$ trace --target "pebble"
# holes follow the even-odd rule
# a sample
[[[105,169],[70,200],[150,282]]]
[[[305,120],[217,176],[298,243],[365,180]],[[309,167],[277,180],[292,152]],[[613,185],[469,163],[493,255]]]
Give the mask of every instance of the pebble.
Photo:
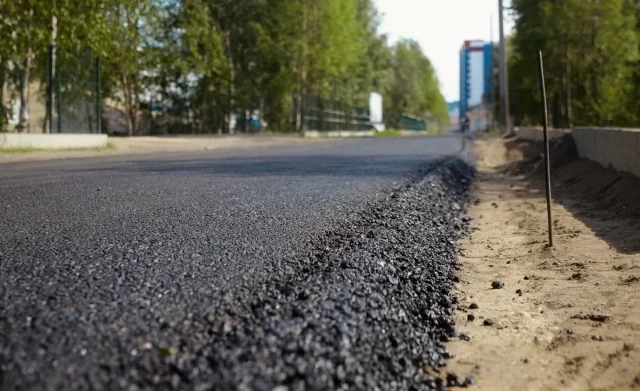
[[[475,309],[479,308],[477,303],[473,302],[469,305],[469,307],[467,308],[471,309]]]
[[[485,319],[483,322],[483,325],[486,326],[492,326],[494,324],[493,320],[489,319]]]
[[[521,289],[517,289],[516,291],[516,295],[517,294],[520,296],[522,296],[524,293],[525,292]]]
[[[492,282],[492,288],[495,289],[502,289],[504,287],[504,283],[501,281],[500,281],[497,280]]]
[[[463,383],[460,379],[458,375],[454,373],[447,373],[446,378],[446,382],[448,387],[459,387],[463,385]]]
[[[475,318],[474,314],[468,314],[467,316],[467,320],[470,321],[474,321],[475,319]]]

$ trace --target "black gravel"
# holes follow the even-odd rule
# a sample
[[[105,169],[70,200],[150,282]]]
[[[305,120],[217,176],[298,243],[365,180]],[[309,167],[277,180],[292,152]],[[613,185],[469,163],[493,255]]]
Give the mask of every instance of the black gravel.
[[[4,281],[0,288],[0,389],[181,389],[198,390],[221,389],[255,390],[342,389],[444,389],[444,381],[426,374],[443,366],[449,354],[441,342],[455,336],[452,314],[456,301],[450,292],[457,278],[456,241],[469,231],[463,215],[474,170],[457,157],[430,163],[401,185],[330,224],[325,233],[312,237],[300,251],[284,252],[278,261],[266,263],[264,272],[251,272],[221,287],[208,286],[196,272],[205,274],[206,262],[197,267],[171,266],[175,283],[158,285],[133,278],[155,263],[136,264],[135,248],[127,258],[128,267],[109,269],[109,276],[62,262],[55,271],[44,268],[40,272],[54,272],[62,283],[54,286],[41,285],[30,296],[39,298],[22,308]],[[174,265],[183,253],[154,261]],[[97,261],[109,261],[109,251],[94,254]],[[25,275],[35,276],[27,264],[17,264]],[[27,292],[33,281],[24,281],[18,286]],[[153,289],[153,295],[138,295],[139,289]],[[138,323],[127,323],[132,310]],[[159,310],[156,301],[167,304],[166,311]],[[21,243],[13,243],[16,252]]]

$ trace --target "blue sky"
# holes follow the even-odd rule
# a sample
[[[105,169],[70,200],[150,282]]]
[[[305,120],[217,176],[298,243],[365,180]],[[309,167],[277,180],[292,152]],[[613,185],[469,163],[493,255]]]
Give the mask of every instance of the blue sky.
[[[498,0],[375,0],[379,11],[384,15],[380,31],[388,34],[392,43],[401,38],[412,38],[420,43],[425,53],[431,60],[438,74],[441,84],[442,91],[448,101],[458,100],[459,66],[459,50],[464,40],[482,39],[488,41],[491,37],[491,19],[493,15],[493,40],[498,41]],[[512,22],[508,16],[505,27],[507,35],[512,29]],[[505,5],[510,5],[510,0],[505,0]]]

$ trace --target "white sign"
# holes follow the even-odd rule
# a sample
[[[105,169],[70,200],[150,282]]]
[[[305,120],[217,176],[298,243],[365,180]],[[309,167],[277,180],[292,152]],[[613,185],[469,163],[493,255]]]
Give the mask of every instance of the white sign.
[[[370,120],[372,124],[379,124],[383,123],[383,103],[381,94],[374,92],[370,93],[369,107],[370,115]]]

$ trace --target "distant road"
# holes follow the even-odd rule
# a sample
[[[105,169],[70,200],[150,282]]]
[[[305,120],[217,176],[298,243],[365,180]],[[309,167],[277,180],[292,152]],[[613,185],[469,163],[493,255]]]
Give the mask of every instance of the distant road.
[[[25,389],[45,383],[65,388],[77,378],[96,376],[94,368],[127,365],[116,352],[128,352],[134,356],[146,347],[148,336],[160,334],[168,346],[180,345],[179,337],[188,340],[200,337],[196,333],[179,336],[161,332],[190,317],[186,314],[204,312],[210,305],[210,298],[232,292],[238,281],[263,275],[282,259],[297,256],[309,240],[326,231],[365,202],[375,200],[425,163],[460,150],[459,136],[320,141],[248,149],[173,153],[0,164],[0,366],[0,389]]]

